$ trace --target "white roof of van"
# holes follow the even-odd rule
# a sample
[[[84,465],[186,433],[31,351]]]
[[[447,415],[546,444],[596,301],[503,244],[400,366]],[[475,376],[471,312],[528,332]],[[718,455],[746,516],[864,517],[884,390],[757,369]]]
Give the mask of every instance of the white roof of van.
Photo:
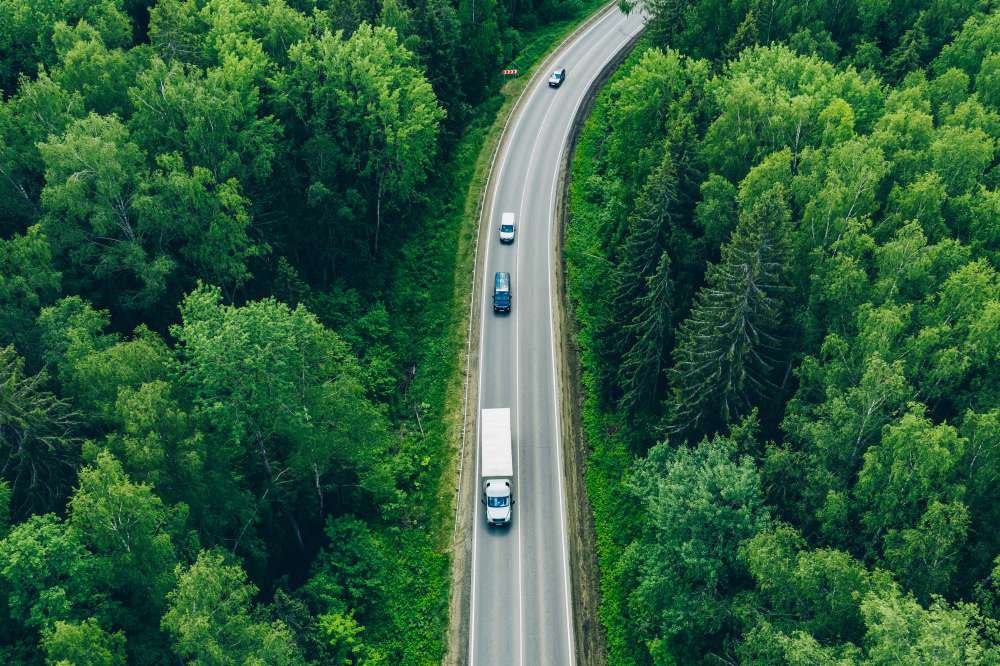
[[[503,224],[513,224],[515,216],[513,212],[503,212],[501,222]]]

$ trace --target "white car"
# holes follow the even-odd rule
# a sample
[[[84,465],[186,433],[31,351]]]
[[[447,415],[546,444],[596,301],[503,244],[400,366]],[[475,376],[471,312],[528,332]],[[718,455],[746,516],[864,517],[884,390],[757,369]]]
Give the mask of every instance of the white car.
[[[516,225],[515,224],[515,215],[511,212],[506,212],[502,214],[501,222],[499,228],[499,240],[503,243],[513,243],[515,236]]]

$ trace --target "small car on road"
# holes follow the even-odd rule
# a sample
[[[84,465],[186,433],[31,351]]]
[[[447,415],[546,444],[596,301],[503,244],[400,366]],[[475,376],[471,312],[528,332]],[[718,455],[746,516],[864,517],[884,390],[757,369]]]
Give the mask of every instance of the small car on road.
[[[511,212],[505,212],[502,215],[499,227],[499,239],[501,243],[513,243],[515,236],[515,215]]]
[[[557,88],[561,86],[564,81],[566,77],[566,68],[559,68],[554,70],[552,74],[548,80],[548,84],[550,87]]]
[[[493,298],[493,306],[494,312],[503,312],[510,313],[512,305],[512,293],[510,272],[495,272],[495,282]]]

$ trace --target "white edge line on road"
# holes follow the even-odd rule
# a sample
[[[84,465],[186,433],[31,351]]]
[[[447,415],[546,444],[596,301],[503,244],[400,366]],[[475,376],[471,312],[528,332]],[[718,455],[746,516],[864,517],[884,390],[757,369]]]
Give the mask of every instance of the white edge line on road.
[[[556,389],[559,385],[556,361],[557,351],[554,322],[555,299],[557,298],[552,289],[552,275],[558,264],[552,254],[552,237],[558,231],[554,225],[550,225],[547,241],[547,254],[549,262],[548,281],[548,289],[550,301],[549,314],[553,388],[554,394],[554,418],[556,438],[556,447],[557,473],[559,485],[559,505],[561,544],[562,552],[568,645],[568,651],[571,666],[575,665],[576,659],[572,618],[571,590],[570,583],[565,508],[566,501],[563,475],[560,406],[560,392]],[[568,133],[563,139],[558,153],[560,157],[557,163],[557,170],[550,189],[549,216],[550,223],[554,217],[556,206],[555,198],[556,188],[568,139]],[[602,66],[587,83],[570,116],[576,117],[588,91],[603,69]],[[613,51],[613,55],[619,53],[620,47]],[[634,33],[628,35],[629,40]]]
[[[480,344],[480,352],[477,361],[477,401],[474,482],[474,500],[479,499],[479,466],[480,420],[482,405],[482,343],[484,338],[486,313],[487,278],[490,242],[488,232],[484,254],[484,268],[481,309]],[[469,646],[468,662],[469,666],[474,666],[475,609],[477,536],[480,517],[479,503],[477,500],[474,513],[470,598]],[[516,130],[523,118],[523,109],[517,111],[521,101],[520,95],[512,106],[512,111],[501,131],[498,148],[503,153],[498,173],[502,175],[509,155],[511,143],[510,137],[516,134]],[[601,25],[610,17],[616,15],[613,6],[602,10],[604,14],[583,32],[575,36],[571,34],[541,63],[543,65],[557,54],[570,46],[570,40],[575,44]],[[492,208],[487,212],[484,200],[477,229],[477,244],[476,255],[482,238],[483,215],[487,215],[492,223]],[[487,182],[487,188],[496,186],[493,176],[497,153],[495,152],[491,162]],[[545,79],[540,65],[536,75],[541,75],[538,82],[531,91],[529,97],[534,96]],[[519,113],[508,134],[508,125],[515,112]],[[473,270],[473,283],[477,271],[474,263]],[[572,632],[569,638],[572,644]],[[521,96],[528,90],[527,86]],[[486,197],[494,205],[493,201]]]
[[[524,625],[523,590],[523,555],[520,524],[520,518],[517,533],[518,577],[519,664],[524,665],[524,636],[523,629]],[[519,223],[523,230],[525,215],[524,217],[525,202],[528,189],[535,163],[535,157],[540,141],[535,141],[529,154],[527,166],[525,173],[525,186],[522,188],[518,211]],[[515,315],[515,342],[515,397],[516,413],[519,414],[520,397],[519,382],[519,343],[520,337],[518,333],[519,315]],[[539,124],[539,132],[543,130],[550,115],[556,105],[551,98],[548,107]],[[519,243],[515,250],[515,271],[520,281],[519,264],[520,260]],[[518,450],[517,462],[516,466],[518,480],[520,484],[520,450]],[[522,438],[518,437],[518,449]],[[536,88],[532,96],[538,93]]]

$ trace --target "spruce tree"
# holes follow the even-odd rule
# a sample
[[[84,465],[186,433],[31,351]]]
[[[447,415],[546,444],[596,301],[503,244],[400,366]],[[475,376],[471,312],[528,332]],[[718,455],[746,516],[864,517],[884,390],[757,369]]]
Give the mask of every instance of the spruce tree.
[[[643,327],[638,323],[649,317],[646,313],[650,280],[657,272],[665,247],[673,209],[676,203],[677,191],[676,171],[668,148],[659,165],[648,178],[636,202],[634,213],[629,217],[618,263],[612,275],[612,296],[608,325],[600,332],[606,368],[618,368],[643,335]],[[607,379],[615,384],[607,393],[620,397],[623,390],[628,391],[621,383],[622,372]],[[664,270],[670,270],[668,262]]]
[[[631,411],[638,407],[655,403],[662,385],[662,373],[672,336],[673,315],[672,310],[674,289],[670,274],[671,265],[668,253],[664,251],[654,274],[647,279],[647,293],[638,300],[639,312],[625,328],[626,332],[635,340],[623,356],[618,371],[618,384],[622,392],[620,404],[624,409]]]
[[[752,407],[776,388],[772,379],[780,350],[779,328],[781,321],[780,293],[783,289],[784,235],[789,216],[783,187],[779,185],[757,199],[749,211],[744,211],[730,240],[722,249],[720,263],[709,265],[705,285],[699,292],[690,316],[678,328],[673,368],[668,372],[674,393],[670,430],[695,436],[714,432],[749,412]]]

